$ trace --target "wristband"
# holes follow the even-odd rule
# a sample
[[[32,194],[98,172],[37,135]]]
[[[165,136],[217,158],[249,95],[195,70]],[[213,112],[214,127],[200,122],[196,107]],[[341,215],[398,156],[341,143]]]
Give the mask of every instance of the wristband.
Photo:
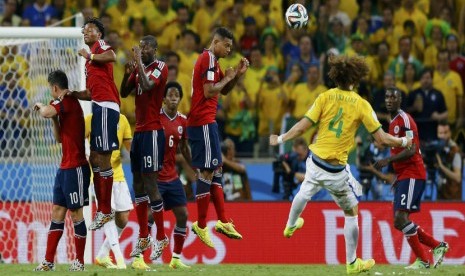
[[[91,59],[91,54],[89,53],[87,53],[87,55],[86,59],[89,60]]]
[[[90,56],[90,60],[93,60],[94,58],[94,54],[91,54]]]
[[[281,135],[279,135],[277,139],[278,144],[282,144],[283,142],[283,136]]]
[[[401,142],[401,147],[405,148],[407,145],[407,143],[408,141],[406,137],[401,137],[402,143]]]

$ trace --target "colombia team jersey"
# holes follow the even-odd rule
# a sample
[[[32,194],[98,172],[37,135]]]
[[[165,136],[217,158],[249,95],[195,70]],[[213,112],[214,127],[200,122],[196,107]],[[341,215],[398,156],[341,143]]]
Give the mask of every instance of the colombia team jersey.
[[[51,105],[57,112],[60,128],[60,135],[62,146],[62,161],[60,165],[60,169],[67,169],[79,167],[88,164],[86,158],[85,153],[84,132],[85,128],[84,121],[84,115],[78,100],[76,98],[69,96],[65,96],[62,101],[56,100],[52,101]]]
[[[187,139],[186,129],[187,121],[186,116],[178,112],[174,118],[169,118],[162,108],[162,110],[160,118],[165,132],[165,148],[163,164],[163,168],[161,172],[159,172],[158,179],[161,182],[169,182],[174,180],[178,178],[178,174],[176,170],[176,155],[178,146],[181,139]]]
[[[111,160],[111,165],[114,171],[113,178],[114,182],[124,182],[126,181],[121,161],[121,148],[124,147],[124,140],[132,139],[132,134],[130,125],[125,115],[120,114],[118,126],[117,135],[119,143],[119,149],[112,151]],[[91,127],[92,114],[90,114],[85,117],[85,137],[90,139]]]
[[[145,73],[155,84],[151,90],[144,92],[139,83],[139,73],[137,69],[132,73],[128,80],[128,82],[133,84],[136,88],[135,110],[136,120],[136,125],[135,132],[158,130],[163,129],[160,120],[160,115],[166,82],[167,82],[168,68],[164,62],[156,60],[147,66],[145,66]]]
[[[99,102],[103,102],[107,101],[116,103],[120,106],[120,100],[118,91],[114,82],[113,71],[113,63],[99,63],[91,60],[87,60],[85,65],[86,69],[86,87],[91,91],[91,97],[92,101]],[[97,40],[91,48],[91,54],[101,54],[112,49],[104,40]]]
[[[200,126],[215,122],[218,102],[218,95],[208,99],[204,96],[204,84],[209,83],[218,83],[224,76],[217,59],[210,51],[205,50],[198,58],[195,64],[192,79],[192,91],[191,108],[188,119],[187,126]]]
[[[413,139],[412,143],[416,144],[416,151],[413,156],[408,159],[401,161],[393,162],[393,167],[395,172],[397,176],[397,180],[409,179],[409,178],[426,180],[426,172],[422,158],[419,145],[420,145],[417,126],[415,122],[410,115],[401,110],[400,110],[399,114],[391,120],[389,127],[389,134],[390,134],[396,137],[402,137],[407,136],[405,132],[409,130],[413,131]],[[391,156],[399,153],[405,149],[402,148],[391,148]]]
[[[381,126],[377,118],[375,113],[369,103],[355,92],[351,91],[345,91],[337,88],[333,88],[319,95],[305,116],[315,124],[319,123],[318,137],[315,143],[309,146],[310,150],[316,155],[322,159],[329,160],[338,160],[339,164],[344,165],[347,163],[348,153],[354,146],[354,137],[359,126],[362,122],[370,133],[376,132]]]

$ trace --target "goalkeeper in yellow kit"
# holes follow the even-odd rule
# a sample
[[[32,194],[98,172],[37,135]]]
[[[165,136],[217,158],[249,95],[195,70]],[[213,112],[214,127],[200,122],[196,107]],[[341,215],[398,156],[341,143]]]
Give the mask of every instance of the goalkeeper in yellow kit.
[[[285,237],[290,238],[296,230],[302,228],[304,221],[300,216],[309,200],[322,188],[327,189],[338,206],[344,211],[345,217],[344,233],[346,248],[347,273],[349,274],[367,271],[373,267],[375,263],[374,259],[363,260],[356,257],[356,252],[359,234],[358,219],[358,198],[361,194],[361,187],[351,174],[347,162],[349,150],[354,146],[354,136],[361,122],[373,136],[376,141],[390,147],[409,147],[412,143],[411,138],[405,137],[398,138],[384,132],[370,104],[353,91],[369,70],[369,69],[362,57],[354,57],[340,56],[331,58],[329,62],[330,69],[329,76],[338,87],[320,94],[303,118],[287,132],[279,136],[275,135],[270,135],[270,145],[277,145],[294,138],[302,134],[313,125],[319,124],[319,132],[316,142],[309,146],[311,152],[306,162],[306,175],[299,191],[293,200],[287,223],[284,232]]]

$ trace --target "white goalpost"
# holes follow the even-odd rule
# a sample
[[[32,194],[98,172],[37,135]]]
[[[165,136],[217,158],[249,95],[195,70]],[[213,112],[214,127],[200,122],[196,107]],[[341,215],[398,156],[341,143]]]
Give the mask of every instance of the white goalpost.
[[[85,89],[84,60],[77,55],[77,51],[85,46],[80,27],[35,27],[31,28],[19,27],[1,27],[0,32],[0,204],[0,261],[8,263],[24,263],[39,262],[44,259],[48,228],[50,224],[54,178],[61,159],[61,145],[56,143],[53,136],[51,121],[41,118],[31,110],[35,102],[49,103],[52,99],[46,78],[50,72],[57,69],[63,70],[68,76],[70,89]],[[65,263],[72,261],[74,257],[73,223],[67,216],[65,231],[57,251],[57,263]],[[86,264],[92,262],[91,239],[92,235],[88,232],[85,259]],[[89,226],[91,219],[91,208],[84,208],[85,223]],[[80,102],[85,114],[90,113],[90,102]]]

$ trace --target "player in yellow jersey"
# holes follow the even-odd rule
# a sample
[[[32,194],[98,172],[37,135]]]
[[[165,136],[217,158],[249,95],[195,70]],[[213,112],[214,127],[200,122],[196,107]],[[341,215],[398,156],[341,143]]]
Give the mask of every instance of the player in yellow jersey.
[[[111,207],[115,212],[115,219],[107,223],[103,226],[106,238],[97,255],[95,260],[96,264],[107,268],[118,269],[125,269],[126,265],[119,244],[119,238],[128,221],[129,215],[129,211],[133,209],[133,204],[123,170],[121,160],[121,149],[124,147],[129,152],[131,147],[132,135],[131,128],[127,118],[121,113],[117,133],[120,148],[112,152],[111,161],[112,168],[114,169],[113,184],[111,203]],[[85,117],[85,137],[89,138],[90,134],[92,114]],[[111,249],[116,259],[116,266],[112,261],[109,255]]]
[[[354,136],[361,122],[373,136],[377,142],[391,147],[410,147],[412,142],[408,137],[397,138],[388,134],[383,131],[375,113],[369,103],[352,90],[369,71],[368,67],[362,57],[356,57],[339,56],[330,58],[329,65],[329,76],[338,87],[320,94],[302,119],[287,132],[279,136],[275,135],[270,135],[270,145],[277,145],[301,135],[313,125],[319,123],[319,133],[316,142],[309,146],[311,152],[306,162],[306,175],[299,191],[293,201],[288,220],[284,233],[285,237],[290,238],[296,230],[302,228],[304,221],[300,216],[308,201],[322,188],[326,188],[340,208],[344,211],[345,217],[344,233],[346,248],[347,273],[349,274],[367,271],[376,264],[373,259],[363,260],[356,257],[356,252],[359,234],[358,219],[358,200],[357,196],[361,196],[361,186],[351,174],[347,164],[348,153],[354,144]]]

